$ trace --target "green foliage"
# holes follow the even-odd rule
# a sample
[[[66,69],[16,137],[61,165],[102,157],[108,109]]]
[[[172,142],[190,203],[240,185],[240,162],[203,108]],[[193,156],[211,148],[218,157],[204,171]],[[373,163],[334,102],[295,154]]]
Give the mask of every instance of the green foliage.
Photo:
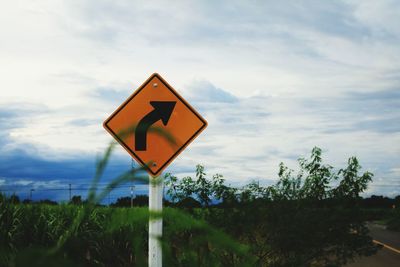
[[[314,148],[309,159],[299,159],[299,170],[297,174],[281,163],[278,171],[279,181],[274,185],[265,187],[256,182],[252,182],[240,189],[227,185],[222,175],[217,174],[208,179],[203,165],[196,166],[196,178],[186,177],[180,180],[171,174],[166,175],[167,193],[176,207],[184,207],[189,214],[177,208],[165,208],[162,213],[149,213],[148,208],[111,208],[98,206],[99,202],[120,183],[134,180],[149,181],[137,175],[140,169],[130,170],[115,179],[102,191],[98,192],[97,186],[113,149],[112,144],[102,158],[98,160],[97,170],[86,202],[77,197],[71,202],[79,205],[16,204],[15,198],[11,201],[0,195],[0,266],[147,266],[148,219],[162,218],[164,222],[164,232],[161,241],[163,248],[163,258],[165,266],[341,266],[357,255],[369,255],[376,251],[363,220],[365,216],[359,206],[359,197],[373,177],[369,172],[358,174],[361,168],[356,158],[350,158],[347,167],[337,171],[329,165],[323,164],[321,150]]]
[[[359,176],[358,173],[361,168],[358,161],[355,157],[351,157],[348,161],[348,165],[346,169],[341,169],[338,174],[342,176],[342,180],[341,180],[339,185],[334,191],[334,197],[355,198],[359,198],[360,193],[367,189],[368,183],[372,181],[373,174],[369,172],[366,172]]]
[[[18,205],[15,197],[8,201],[4,196],[0,196],[0,266],[147,266],[147,226],[149,219],[162,217],[165,223],[165,233],[162,239],[164,258],[168,266],[227,266],[222,259],[229,256],[229,260],[224,260],[237,266],[250,266],[246,246],[241,245],[217,229],[180,211],[172,209],[167,209],[161,214],[150,214],[147,208],[123,209],[114,209],[99,207],[98,203],[111,191],[120,184],[128,181],[137,180],[148,182],[147,178],[138,175],[143,168],[131,169],[115,179],[103,190],[99,192],[97,186],[106,167],[115,145],[113,142],[105,152],[104,156],[97,161],[96,173],[89,191],[88,198],[85,202],[77,195],[70,202],[77,205],[55,205],[35,204]],[[201,182],[193,185],[189,179],[186,181],[189,188],[194,187],[194,191],[200,194],[203,204],[209,204],[208,192],[201,187],[209,183],[204,177],[204,171],[199,166],[198,177]],[[151,180],[156,183],[161,181]]]
[[[261,186],[256,182],[252,182],[240,189],[234,189],[226,185],[221,176],[216,175],[207,182],[205,176],[204,168],[197,166],[196,181],[188,176],[181,181],[171,175],[166,178],[173,177],[172,181],[167,178],[167,184],[180,190],[168,190],[172,199],[177,198],[181,199],[192,197],[202,202],[204,208],[192,210],[193,215],[209,222],[233,236],[241,242],[250,246],[250,251],[255,259],[254,265],[261,266],[340,266],[351,260],[358,255],[369,255],[374,253],[377,249],[368,234],[364,221],[364,215],[358,204],[358,200],[372,178],[372,174],[368,172],[358,174],[361,167],[355,157],[350,158],[347,167],[337,171],[331,166],[323,163],[321,149],[314,148],[309,159],[299,158],[299,170],[296,174],[281,162],[278,173],[279,179],[275,185],[265,187]],[[208,207],[211,199],[223,201],[216,206]],[[207,188],[202,191],[196,190],[196,184],[202,184]],[[179,197],[174,195],[178,191]]]
[[[222,175],[218,174],[214,175],[211,180],[207,179],[203,166],[197,164],[196,169],[196,178],[195,180],[188,176],[180,180],[175,176],[168,172],[164,177],[165,185],[167,188],[167,194],[173,202],[177,203],[191,199],[195,199],[203,206],[207,207],[211,204],[212,200],[217,200],[224,201],[224,203],[234,203],[237,199],[237,189],[225,185],[225,181]]]
[[[60,258],[64,263],[74,263],[68,266],[84,265],[89,266],[124,266],[131,265],[145,266],[147,259],[147,224],[149,220],[149,212],[147,208],[114,208],[98,207],[91,210],[69,236],[57,251],[49,251],[70,228],[74,218],[86,210],[84,206],[62,205],[57,206],[39,205],[11,205],[3,202],[1,206],[0,223],[0,251],[6,252],[0,260],[0,266],[17,265],[29,261],[34,266],[56,266],[51,264]],[[246,253],[246,246],[241,245],[222,232],[210,226],[205,222],[194,218],[176,209],[166,208],[162,214],[155,215],[164,219],[164,232],[162,242],[164,249],[164,259],[168,266],[187,266],[188,262],[192,262],[191,266],[222,266],[220,260],[227,255],[234,255],[235,261],[235,266],[245,266],[249,259]]]

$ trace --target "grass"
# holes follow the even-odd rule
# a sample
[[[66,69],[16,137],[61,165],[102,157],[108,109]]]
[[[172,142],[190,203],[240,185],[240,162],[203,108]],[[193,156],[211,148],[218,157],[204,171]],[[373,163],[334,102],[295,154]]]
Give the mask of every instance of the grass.
[[[147,208],[114,208],[102,207],[98,205],[114,188],[121,184],[136,180],[149,183],[148,177],[139,175],[146,167],[141,167],[127,171],[110,182],[104,190],[98,192],[98,185],[114,149],[117,143],[111,142],[102,157],[98,158],[95,173],[88,194],[88,198],[84,205],[79,206],[66,204],[56,206],[42,205],[17,205],[7,202],[4,196],[0,197],[0,266],[147,266],[148,221],[156,218],[163,217],[165,228],[161,241],[163,248],[163,261],[166,266],[233,266],[251,266],[246,246],[240,244],[222,232],[212,227],[205,222],[175,209],[167,208],[161,213],[150,213]],[[151,127],[151,131],[164,137],[171,145],[175,145],[173,138],[162,129]],[[135,125],[117,135],[122,139],[126,138],[134,130]]]
[[[143,266],[147,264],[147,245],[149,212],[147,208],[119,208],[95,207],[88,211],[85,206],[63,205],[56,206],[40,205],[15,205],[3,203],[1,204],[0,225],[0,234],[1,238],[0,249],[1,253],[0,266],[11,266],[29,261],[31,266],[50,266],[51,262],[56,259],[70,266],[88,265],[93,266]],[[210,226],[202,220],[198,220],[176,209],[166,208],[163,213],[158,215],[163,217],[165,227],[162,242],[164,249],[164,260],[168,266],[185,266],[190,261],[192,266],[205,266],[210,263],[214,266],[222,266],[222,259],[228,255],[233,256],[238,259],[236,263],[240,266],[248,266],[247,247],[238,243],[222,232]],[[80,221],[79,226],[70,227],[75,223],[74,218],[80,217],[84,212],[89,212]]]

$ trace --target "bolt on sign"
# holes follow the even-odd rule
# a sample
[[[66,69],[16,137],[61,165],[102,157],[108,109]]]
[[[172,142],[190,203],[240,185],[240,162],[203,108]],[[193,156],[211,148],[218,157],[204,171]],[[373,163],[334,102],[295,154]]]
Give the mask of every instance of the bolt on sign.
[[[154,73],[124,102],[119,106],[103,124],[104,128],[118,141],[133,158],[146,168],[149,173],[153,176],[158,176],[207,126],[206,120],[186,101],[158,74]]]

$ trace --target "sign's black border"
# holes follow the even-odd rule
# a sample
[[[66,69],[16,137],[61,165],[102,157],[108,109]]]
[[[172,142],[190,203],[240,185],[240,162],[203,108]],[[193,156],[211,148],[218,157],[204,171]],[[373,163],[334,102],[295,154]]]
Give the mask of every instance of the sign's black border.
[[[207,127],[208,123],[201,115],[197,113],[195,109],[188,104],[186,100],[177,93],[158,73],[154,73],[120,106],[115,110],[111,116],[104,121],[103,126],[106,130],[110,132],[115,139],[128,151],[134,155],[134,158],[139,161],[139,163],[143,166],[154,176],[155,176],[168,165],[171,163],[174,158],[178,156],[189,143],[195,139],[197,135]],[[133,150],[128,147],[108,125],[109,121],[113,119],[136,95],[142,91],[145,87],[154,77],[157,77],[177,98],[194,114],[202,121],[203,125],[189,138],[187,142],[180,147],[165,163],[154,172],[153,172]]]

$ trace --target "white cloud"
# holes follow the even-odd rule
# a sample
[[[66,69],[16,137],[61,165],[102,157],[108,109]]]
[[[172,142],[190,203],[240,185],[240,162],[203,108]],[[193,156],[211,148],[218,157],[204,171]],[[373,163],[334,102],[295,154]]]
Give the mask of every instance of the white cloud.
[[[25,186],[33,184],[35,182],[32,180],[19,180],[15,182],[15,185],[18,185]]]
[[[400,45],[400,10],[396,1],[338,1],[310,2],[306,1],[286,2],[254,2],[232,1],[219,3],[178,1],[169,2],[127,1],[17,1],[5,3],[0,11],[0,29],[3,38],[0,44],[1,70],[0,107],[18,106],[27,103],[44,107],[40,112],[28,113],[35,108],[25,108],[26,117],[11,125],[0,118],[0,126],[5,130],[9,149],[29,144],[37,148],[34,152],[49,157],[72,157],[76,153],[98,154],[111,139],[102,128],[101,123],[133,90],[153,72],[158,72],[200,111],[209,122],[209,127],[176,161],[171,168],[187,171],[198,163],[203,163],[213,172],[223,173],[232,181],[243,181],[249,178],[275,178],[279,161],[285,161],[295,168],[297,157],[307,155],[315,144],[324,148],[328,161],[343,167],[348,156],[357,155],[366,169],[375,170],[377,179],[398,179],[399,174],[388,170],[399,168],[399,129],[393,125],[399,117],[399,94],[392,93],[400,86]],[[125,155],[122,148],[117,154]]]

